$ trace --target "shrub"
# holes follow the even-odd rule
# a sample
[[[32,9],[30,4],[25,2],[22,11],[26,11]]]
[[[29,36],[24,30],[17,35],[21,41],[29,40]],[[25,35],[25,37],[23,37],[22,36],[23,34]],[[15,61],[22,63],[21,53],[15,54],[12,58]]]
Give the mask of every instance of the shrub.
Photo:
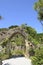
[[[29,54],[30,56],[34,56],[35,52],[34,49],[30,48],[29,50]]]
[[[43,65],[43,48],[39,48],[41,49],[36,49],[35,52],[35,56],[31,57],[32,61],[32,64],[35,65]]]

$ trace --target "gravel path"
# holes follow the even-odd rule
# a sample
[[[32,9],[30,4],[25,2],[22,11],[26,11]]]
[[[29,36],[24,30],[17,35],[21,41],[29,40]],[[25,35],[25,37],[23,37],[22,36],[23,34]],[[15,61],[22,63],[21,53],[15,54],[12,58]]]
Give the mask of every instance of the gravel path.
[[[13,58],[2,61],[4,63],[1,65],[32,65],[31,62],[31,60],[24,57],[20,57],[18,58]]]

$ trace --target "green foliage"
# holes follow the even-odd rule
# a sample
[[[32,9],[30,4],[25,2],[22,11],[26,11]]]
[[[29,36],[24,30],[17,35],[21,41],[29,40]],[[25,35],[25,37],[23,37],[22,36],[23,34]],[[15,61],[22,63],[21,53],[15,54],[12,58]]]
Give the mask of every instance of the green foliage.
[[[6,46],[9,39],[7,38],[5,39],[1,42],[2,47]]]
[[[18,27],[18,25],[13,26],[13,25],[8,28],[11,29]]]
[[[35,29],[28,26],[26,28],[26,33],[28,33],[28,40],[34,43],[34,44],[38,44],[43,43],[43,33],[37,34],[36,30]],[[40,40],[40,38],[41,38],[41,39]]]
[[[42,36],[43,34],[42,35],[37,34],[36,30],[26,25],[26,24],[24,25],[22,24],[21,26],[22,26],[22,28],[25,28],[25,32],[28,33],[28,40],[32,42],[33,41],[34,44],[43,43],[43,37]],[[21,35],[18,34],[18,35],[14,36],[15,38],[14,38],[15,40],[13,40],[13,42],[17,43],[18,46],[19,44],[25,43],[23,42],[24,39],[23,39],[23,37],[21,37]],[[2,41],[3,45],[6,45],[7,39],[4,40],[4,41]],[[13,27],[11,26],[11,27]],[[15,26],[14,27],[15,27]],[[22,38],[22,39],[21,39]],[[41,38],[41,39],[40,38]]]
[[[38,65],[37,61],[38,63],[38,59],[34,56],[30,58],[33,60],[32,61],[32,65]]]
[[[31,36],[29,34],[28,39],[28,40],[34,44],[35,45],[39,44],[39,42]]]
[[[18,34],[14,35],[14,37],[10,40],[15,43],[17,44],[15,45],[24,45],[25,41],[24,43],[24,38],[19,34]]]
[[[43,48],[39,48],[41,49],[36,49],[35,52],[35,56],[31,57],[33,65],[35,64],[36,65],[43,65]]]
[[[9,56],[8,54],[2,54],[1,57],[2,60],[4,60],[10,57]]]
[[[28,34],[34,38],[35,38],[35,37],[37,34],[36,30],[34,28],[27,26],[26,29]]]
[[[39,40],[42,45],[43,43],[43,33],[39,33],[41,34],[37,34],[37,40]]]
[[[23,24],[22,23],[21,28],[26,29],[27,25],[28,24]]]
[[[23,51],[20,50],[16,50],[15,53],[17,55],[23,55]]]
[[[40,60],[40,59],[43,59],[43,48],[40,48],[35,50],[36,53],[35,53],[35,56]],[[39,58],[41,58],[39,59]]]
[[[36,3],[35,1],[34,8],[37,12],[38,14],[38,19],[42,22],[40,22],[43,26],[43,21],[42,23],[43,19],[43,0],[38,0]]]
[[[8,29],[6,28],[0,28],[0,31],[8,31]]]
[[[30,56],[34,56],[35,54],[35,52],[33,48],[30,48],[29,50],[29,54]]]
[[[18,33],[17,34],[13,35],[13,37],[11,38],[8,37],[8,38],[6,38],[0,42],[0,44],[2,47],[5,47],[7,50],[10,49],[10,51],[8,52],[7,56],[6,54],[4,54],[1,56],[4,59],[8,58],[12,56],[12,54],[17,54],[18,56],[19,54],[23,54],[24,52],[19,50],[15,51],[15,50],[13,51],[11,50],[10,45],[12,45],[12,47],[18,45],[19,47],[20,45],[24,45],[25,44],[25,40],[24,37],[21,34]],[[41,33],[39,34],[39,33],[37,33],[37,31],[31,27],[30,27],[25,24],[25,25],[21,25],[22,28],[24,29],[25,32],[28,33],[28,41],[32,42],[36,46],[37,44],[40,44],[40,43],[43,44],[43,33],[42,34]],[[43,47],[41,47],[41,49],[39,50],[39,49],[37,49],[35,51],[33,49],[31,49],[29,51],[31,56],[33,56],[32,58],[33,65],[36,64],[36,65],[40,65],[41,63],[43,63],[42,57],[43,58],[43,50],[42,49]],[[17,26],[15,26],[13,27],[11,26],[11,28],[9,28],[9,30],[13,28],[16,28]],[[8,48],[6,48],[7,42],[9,47]],[[0,31],[4,31],[4,29],[0,30]],[[35,53],[35,56],[33,56],[34,54],[33,53]],[[40,64],[39,64],[39,61],[40,61]],[[41,45],[40,45],[41,46]],[[6,51],[7,52],[7,51]],[[40,60],[39,60],[40,59]]]

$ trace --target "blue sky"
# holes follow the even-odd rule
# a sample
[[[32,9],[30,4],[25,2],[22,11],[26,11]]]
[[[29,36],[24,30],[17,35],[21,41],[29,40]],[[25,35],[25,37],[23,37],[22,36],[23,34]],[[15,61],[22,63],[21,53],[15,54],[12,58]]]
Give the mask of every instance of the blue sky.
[[[42,27],[38,20],[37,19],[37,14],[33,7],[34,3],[36,0],[0,0],[0,15],[1,15],[5,18],[2,20],[0,20],[0,28],[3,28],[8,27],[12,25],[17,25],[26,24],[36,29],[37,31],[37,32],[41,33],[42,31]]]

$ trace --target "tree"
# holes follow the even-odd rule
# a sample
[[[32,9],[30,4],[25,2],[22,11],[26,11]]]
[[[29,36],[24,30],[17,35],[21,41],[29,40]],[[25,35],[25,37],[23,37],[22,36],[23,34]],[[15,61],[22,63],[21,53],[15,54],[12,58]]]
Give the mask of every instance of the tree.
[[[31,57],[32,59],[32,61],[33,65],[43,65],[43,47],[39,46],[41,47],[39,49],[35,49],[35,56]]]
[[[21,28],[26,29],[27,25],[28,24],[23,24],[22,23]]]
[[[13,25],[8,28],[10,29],[17,28],[19,26],[17,25],[13,26]]]
[[[35,11],[36,10],[38,14],[38,19],[43,26],[43,0],[37,0],[39,1],[35,2],[34,7]]]

